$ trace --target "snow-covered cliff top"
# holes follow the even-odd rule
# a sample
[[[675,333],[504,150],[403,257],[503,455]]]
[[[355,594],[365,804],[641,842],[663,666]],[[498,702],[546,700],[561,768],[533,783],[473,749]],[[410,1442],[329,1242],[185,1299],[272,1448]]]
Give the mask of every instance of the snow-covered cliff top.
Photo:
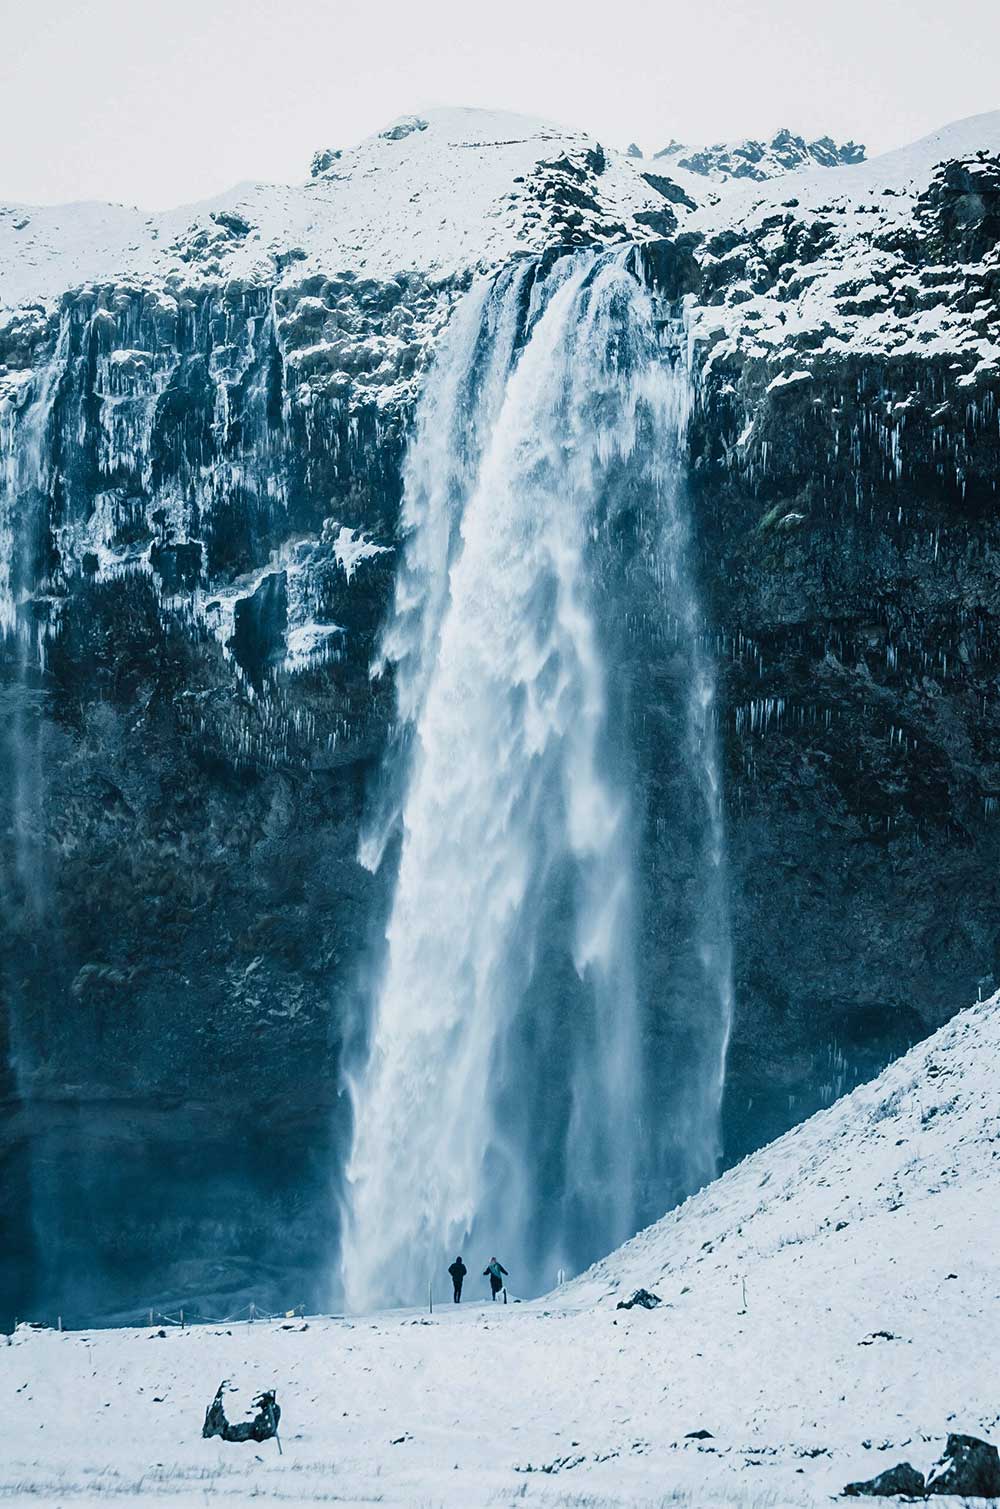
[[[956,122],[907,147],[855,165],[801,170],[763,184],[726,184],[718,192],[677,171],[674,175],[700,202],[684,227],[705,237],[699,256],[708,286],[692,332],[717,362],[735,354],[783,362],[789,373],[822,357],[851,353],[925,357],[958,354],[969,379],[992,372],[1000,357],[1000,314],[989,292],[990,270],[997,262],[997,242],[992,235],[967,234],[978,221],[988,229],[995,217],[1000,111]]]
[[[589,204],[561,206],[581,214],[579,225],[595,232],[620,227],[620,236],[653,234],[632,221],[635,212],[662,210],[665,201],[642,178],[637,166],[621,154],[603,153],[588,165],[583,158],[599,149],[591,137],[518,115],[484,110],[442,109],[403,119],[333,159],[327,169],[302,185],[242,184],[211,200],[158,214],[120,206],[87,203],[53,207],[0,206],[0,308],[56,297],[72,285],[115,278],[159,279],[172,272],[195,281],[200,273],[230,277],[274,277],[274,259],[333,272],[345,269],[380,278],[408,268],[446,273],[469,266],[497,264],[516,250],[546,245],[556,219],[543,165],[570,155],[580,166]]]
[[[175,297],[188,288],[244,281],[266,288],[282,282],[303,288],[310,274],[381,279],[415,269],[429,279],[428,290],[469,269],[495,267],[514,254],[550,246],[659,239],[684,230],[700,237],[696,255],[703,279],[691,330],[696,364],[705,368],[733,354],[800,372],[820,358],[849,352],[924,357],[956,353],[966,376],[991,372],[1000,355],[997,309],[983,280],[996,247],[970,249],[954,225],[954,204],[980,181],[987,200],[997,192],[984,158],[1000,154],[1000,112],[956,122],[905,148],[868,161],[803,168],[762,182],[734,179],[721,183],[663,159],[653,162],[606,150],[585,134],[506,112],[444,109],[402,119],[351,150],[319,154],[312,179],[301,185],[242,184],[214,200],[155,215],[119,206],[84,204],[44,208],[0,207],[0,311],[36,302],[50,309],[66,290],[94,283],[165,289]],[[945,163],[967,164],[962,182],[941,179]],[[12,367],[30,365],[26,339],[8,360]]]

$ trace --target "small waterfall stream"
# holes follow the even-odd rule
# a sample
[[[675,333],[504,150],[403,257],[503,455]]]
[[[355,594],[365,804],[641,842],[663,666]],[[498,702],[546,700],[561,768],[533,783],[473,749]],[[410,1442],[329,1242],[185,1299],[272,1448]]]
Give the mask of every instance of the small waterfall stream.
[[[383,861],[391,835],[401,831],[395,889],[373,1006],[368,1057],[351,1084],[356,1118],[343,1253],[344,1290],[351,1308],[415,1301],[456,1250],[502,1255],[521,1294],[552,1286],[558,1268],[575,1271],[634,1232],[641,1220],[714,1172],[721,1076],[731,1003],[720,795],[712,715],[713,682],[690,565],[680,461],[690,392],[683,364],[665,355],[653,302],[623,251],[562,257],[548,273],[526,261],[469,293],[455,315],[420,406],[405,476],[406,545],[381,661],[395,672],[400,733],[361,858],[372,867]],[[680,664],[679,747],[659,752],[683,777],[686,829],[696,834],[695,929],[686,941],[699,981],[675,1010],[687,1018],[684,1052],[665,1062],[654,1027],[660,1004],[645,985],[641,945],[651,912],[642,870],[647,819],[639,800],[625,646],[629,605],[620,588],[640,572]]]
[[[37,918],[44,908],[39,835],[42,779],[30,705],[38,675],[44,666],[49,618],[34,596],[45,577],[45,546],[48,508],[53,479],[51,422],[60,384],[68,359],[70,325],[65,315],[61,320],[53,352],[36,373],[23,403],[0,399],[0,649],[13,674],[7,678],[8,715],[4,719],[2,745],[8,772],[7,787],[15,874],[1,879],[6,903],[26,904]]]

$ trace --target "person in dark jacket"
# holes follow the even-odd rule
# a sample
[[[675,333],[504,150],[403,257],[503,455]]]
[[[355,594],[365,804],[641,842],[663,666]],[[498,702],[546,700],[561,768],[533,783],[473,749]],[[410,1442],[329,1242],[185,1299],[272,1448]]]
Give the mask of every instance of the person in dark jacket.
[[[449,1267],[448,1271],[453,1280],[454,1292],[454,1300],[456,1304],[460,1302],[464,1277],[468,1271],[459,1254]]]
[[[506,1303],[506,1290],[502,1279],[507,1275],[507,1270],[501,1265],[496,1257],[491,1257],[486,1269],[484,1269],[484,1276],[489,1276],[491,1289],[491,1298],[494,1303],[498,1294],[502,1289],[504,1292],[504,1303]]]

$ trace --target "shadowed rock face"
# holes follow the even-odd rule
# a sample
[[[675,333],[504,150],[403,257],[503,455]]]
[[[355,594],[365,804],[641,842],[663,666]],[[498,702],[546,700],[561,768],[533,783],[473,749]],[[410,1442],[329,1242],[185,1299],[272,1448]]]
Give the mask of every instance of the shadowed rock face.
[[[348,1120],[340,1065],[364,1040],[365,977],[384,923],[392,861],[375,877],[356,863],[359,827],[392,719],[392,685],[368,674],[395,575],[402,445],[430,344],[460,286],[411,276],[382,281],[339,274],[280,287],[243,282],[152,291],[114,285],[68,295],[58,319],[30,309],[7,322],[0,347],[7,373],[60,360],[43,437],[49,468],[21,488],[10,547],[14,584],[33,589],[3,650],[0,737],[0,1202],[0,1312],[86,1320],[185,1305],[221,1315],[253,1298],[262,1309],[325,1302]],[[736,976],[736,1018],[726,1095],[726,1158],[732,1161],[870,1074],[1000,974],[1000,793],[996,375],[944,354],[825,353],[807,331],[767,358],[745,340],[705,370],[691,430],[690,498],[709,641],[717,654]],[[622,704],[634,737],[636,795],[648,829],[641,949],[649,979],[667,978],[693,929],[681,823],[669,822],[675,778],[676,669],[646,602],[622,628]],[[825,253],[829,230],[782,216],[782,224],[704,243],[687,234],[646,248],[642,268],[670,304],[689,291],[708,307],[743,300],[745,283],[794,291],[795,271]],[[995,283],[990,167],[943,171],[897,249],[930,299],[952,265],[977,255],[958,300],[971,320]],[[562,225],[572,227],[596,165],[542,163]],[[662,1053],[683,1015],[664,999]],[[898,293],[876,295],[891,322]]]
[[[399,498],[400,419],[343,397],[349,381],[311,386],[307,409],[282,410],[289,363],[274,334],[254,338],[269,292],[253,289],[227,309],[203,300],[167,338],[149,321],[142,297],[105,290],[68,306],[69,335],[43,443],[60,462],[58,483],[21,493],[30,528],[15,534],[18,571],[40,583],[34,621],[45,623],[45,667],[24,645],[24,611],[3,662],[0,970],[3,982],[2,1183],[4,1204],[3,1311],[83,1318],[186,1305],[220,1315],[252,1298],[264,1309],[325,1299],[325,1255],[336,1248],[336,1151],[347,1133],[339,1057],[357,1027],[351,993],[381,906],[381,884],[355,863],[359,818],[391,704],[391,688],[370,684],[369,665],[392,585],[395,554],[366,543],[359,523],[390,541]],[[126,342],[169,373],[152,403],[148,376],[125,397],[100,398],[106,355]],[[216,342],[223,326],[248,359],[232,367]]]
[[[711,398],[698,417],[692,485],[720,658],[735,948],[737,1013],[727,1081],[727,1155],[734,1157],[870,1074],[1000,975],[997,854],[1000,620],[995,609],[1000,549],[994,494],[998,452],[992,393],[963,394],[944,365],[847,362],[816,369],[802,393],[769,400],[748,364],[737,376],[736,392]],[[768,467],[734,462],[725,442],[743,427],[740,400],[753,412]],[[905,404],[905,462],[901,476],[874,437],[889,412]],[[855,446],[848,437],[864,432],[874,438]]]
[[[727,1157],[735,1156],[865,1077],[1000,976],[1000,930],[996,925],[1000,836],[998,547],[997,511],[999,367],[983,359],[971,331],[965,352],[893,355],[892,335],[910,316],[888,277],[856,313],[845,285],[843,305],[869,350],[827,350],[822,332],[800,327],[785,338],[778,375],[745,331],[711,363],[693,429],[691,479],[714,630],[719,637],[736,964],[736,1019],[727,1080]],[[976,310],[982,336],[996,334],[997,232],[992,198],[966,192],[996,171],[991,159],[943,165],[916,204],[911,230],[888,236],[900,281],[923,289],[924,309],[936,309],[945,283],[958,310]],[[798,271],[819,253],[794,215],[762,222],[769,260],[757,259],[757,275],[794,309]],[[747,242],[709,252],[704,264],[710,299],[726,301],[733,290],[719,291],[720,261],[743,258]]]
[[[928,1494],[992,1498],[1000,1494],[1000,1454],[995,1446],[977,1437],[960,1434],[948,1434],[944,1454],[931,1470],[926,1484]]]

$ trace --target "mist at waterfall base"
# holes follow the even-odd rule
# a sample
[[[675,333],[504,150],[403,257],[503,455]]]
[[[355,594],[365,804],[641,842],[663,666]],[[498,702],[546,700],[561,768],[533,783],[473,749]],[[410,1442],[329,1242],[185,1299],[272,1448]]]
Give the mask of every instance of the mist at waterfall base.
[[[639,253],[629,249],[522,262],[472,289],[454,315],[420,405],[405,473],[404,552],[377,673],[394,673],[399,718],[360,855],[367,866],[395,865],[395,888],[371,1007],[367,1049],[351,1080],[355,1124],[342,1252],[343,1289],[351,1309],[418,1301],[458,1250],[475,1271],[497,1252],[517,1294],[538,1294],[606,1252],[714,1174],[731,990],[721,804],[715,746],[712,661],[703,640],[684,497],[682,452],[690,392],[679,332],[645,285]]]

